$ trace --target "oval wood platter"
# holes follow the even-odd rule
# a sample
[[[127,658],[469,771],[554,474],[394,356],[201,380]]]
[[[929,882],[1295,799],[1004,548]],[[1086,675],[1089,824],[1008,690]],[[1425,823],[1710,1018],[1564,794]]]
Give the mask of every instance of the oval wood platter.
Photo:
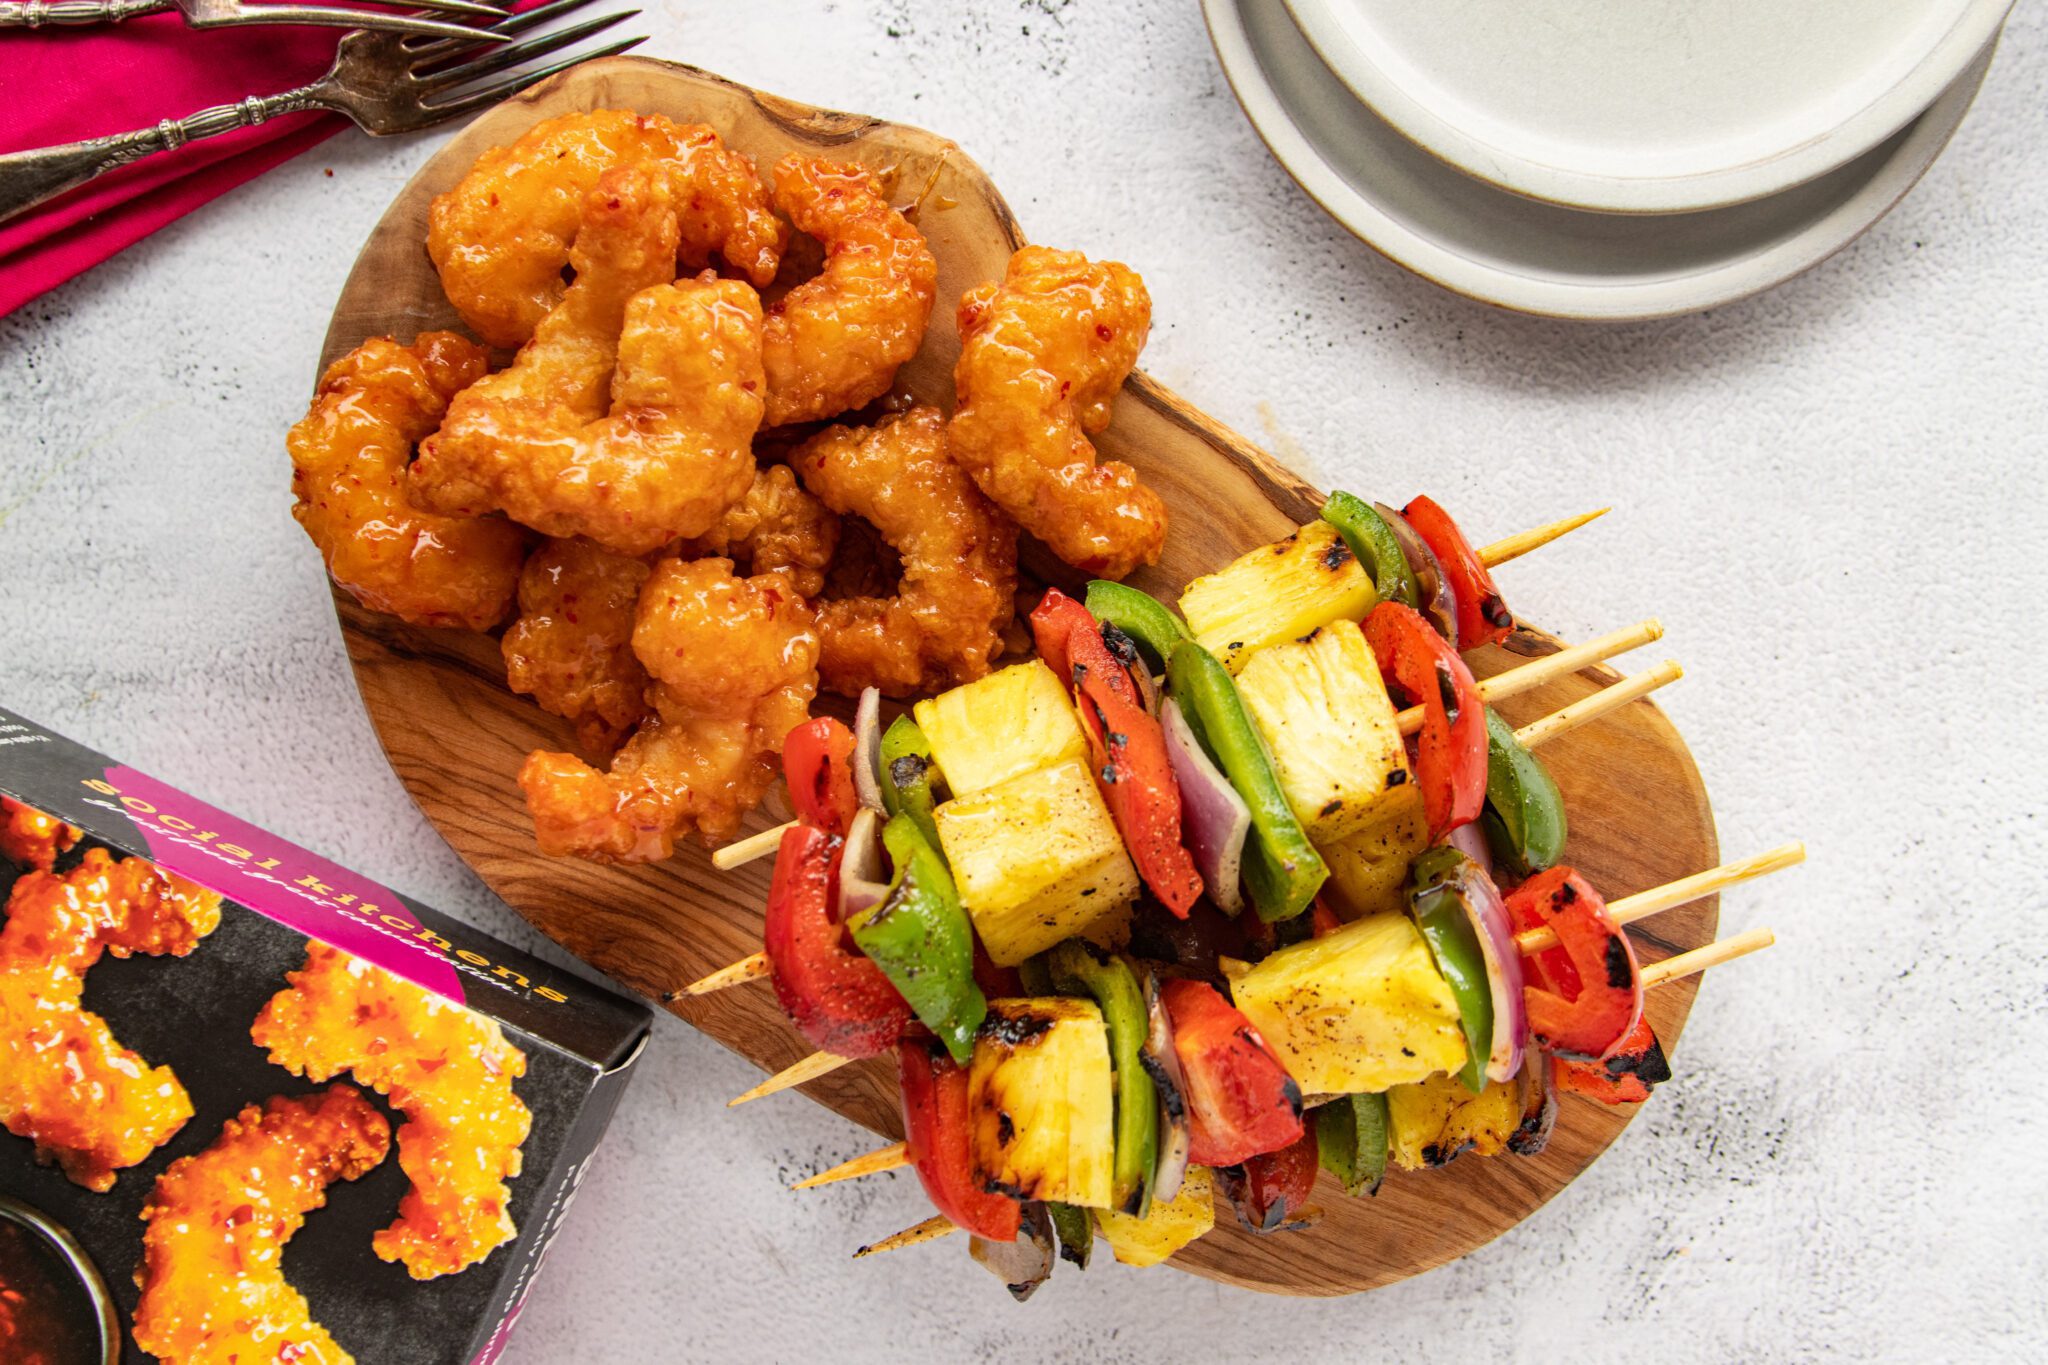
[[[720,875],[694,842],[666,864],[625,869],[539,856],[514,775],[529,750],[575,748],[568,726],[508,690],[495,637],[411,629],[337,594],[337,609],[361,695],[394,769],[431,821],[494,891],[565,948],[624,984],[654,997],[760,948],[768,861]],[[912,203],[940,262],[939,300],[927,342],[898,383],[920,399],[950,408],[957,343],[951,300],[1001,271],[1024,236],[996,188],[955,145],[928,132],[774,98],[685,66],[629,57],[585,64],[478,118],[429,161],[397,197],[366,243],[332,316],[321,367],[368,337],[459,327],[424,250],[427,207],[488,147],[509,142],[538,119],[612,106],[710,124],[764,168],[789,150],[817,151],[891,173],[898,203]],[[1632,1115],[1568,1097],[1551,1147],[1540,1159],[1464,1159],[1438,1171],[1393,1174],[1374,1200],[1350,1200],[1324,1178],[1321,1224],[1307,1232],[1261,1238],[1240,1232],[1228,1217],[1173,1262],[1194,1274],[1267,1292],[1338,1296],[1388,1284],[1474,1250],[1526,1216],[1588,1166]],[[1172,509],[1165,560],[1131,581],[1170,600],[1185,582],[1315,517],[1322,496],[1251,445],[1139,373],[1129,380],[1100,448],[1137,467]],[[1568,859],[1613,898],[1714,865],[1718,848],[1706,792],[1681,738],[1653,704],[1639,702],[1544,749],[1573,815]],[[780,1069],[808,1051],[761,984],[674,1005],[677,1014],[767,1070]],[[845,1068],[805,1088],[810,1097],[882,1135],[900,1137],[893,1073],[884,1060]],[[1712,899],[1664,914],[1633,931],[1645,962],[1712,940],[1718,907]],[[1518,722],[1548,713],[1616,678],[1595,668],[1509,702],[1501,709]],[[1654,991],[1649,1014],[1668,1047],[1676,1043],[1696,991],[1696,977]],[[1481,676],[1558,647],[1553,638],[1528,628],[1472,660]],[[1389,461],[1372,492],[1399,501],[1428,486],[1428,474]],[[751,829],[783,818],[772,808],[756,814]]]

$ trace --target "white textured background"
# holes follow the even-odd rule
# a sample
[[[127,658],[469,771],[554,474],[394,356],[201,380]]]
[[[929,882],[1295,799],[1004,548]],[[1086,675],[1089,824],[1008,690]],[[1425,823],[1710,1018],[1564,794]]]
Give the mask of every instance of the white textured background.
[[[865,1147],[866,1135],[795,1097],[725,1113],[752,1069],[673,1021],[664,1024],[525,1317],[515,1361],[793,1359],[1437,1359],[2038,1358],[2048,1340],[2045,963],[2043,680],[2028,643],[2048,620],[2041,483],[2048,474],[2048,21],[2023,4],[1971,118],[1923,184],[1869,236],[1802,280],[1703,317],[1606,330],[1502,315],[1406,277],[1325,219],[1269,159],[1230,99],[1192,3],[664,3],[648,12],[649,54],[684,59],[769,90],[943,130],[987,166],[1034,236],[1141,267],[1158,307],[1146,367],[1198,404],[1325,478],[1397,500],[1428,489],[1484,537],[1605,502],[1618,510],[1595,528],[1503,574],[1517,610],[1568,637],[1660,612],[1689,677],[1664,695],[1706,774],[1730,856],[1804,836],[1810,866],[1724,900],[1724,927],[1773,923],[1781,947],[1710,979],[1667,1086],[1606,1159],[1526,1224],[1464,1262],[1362,1299],[1314,1304],[1257,1297],[1166,1272],[1067,1271],[1021,1310],[954,1245],[849,1265],[853,1246],[926,1215],[915,1181],[903,1175],[797,1198],[781,1182]],[[302,411],[327,314],[359,242],[434,140],[374,144],[352,133],[197,214],[0,324],[0,701],[521,942],[532,942],[422,821],[384,764],[353,692],[317,560],[291,521],[282,433]]]

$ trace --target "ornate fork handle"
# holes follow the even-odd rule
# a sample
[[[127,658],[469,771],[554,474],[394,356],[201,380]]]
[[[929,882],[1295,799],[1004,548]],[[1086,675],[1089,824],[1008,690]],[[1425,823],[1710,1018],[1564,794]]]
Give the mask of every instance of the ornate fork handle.
[[[283,114],[325,107],[308,87],[269,97],[250,97],[235,104],[210,107],[181,120],[165,120],[154,126],[127,133],[0,156],[0,222],[5,222],[32,207],[107,172],[158,152],[172,150],[190,141],[254,125]]]
[[[72,26],[117,22],[136,16],[169,11],[175,8],[175,0],[0,0],[0,28],[15,27],[37,28],[45,25]]]

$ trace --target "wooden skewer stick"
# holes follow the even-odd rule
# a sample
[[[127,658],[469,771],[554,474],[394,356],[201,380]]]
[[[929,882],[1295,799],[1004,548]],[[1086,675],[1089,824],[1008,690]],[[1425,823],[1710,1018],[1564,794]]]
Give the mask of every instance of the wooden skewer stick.
[[[910,1163],[906,1143],[898,1143],[858,1156],[790,1186],[792,1190],[803,1190],[902,1168]]]
[[[936,1215],[911,1227],[856,1250],[854,1259],[891,1251],[948,1236],[962,1229],[942,1215]]]
[[[1518,533],[1483,547],[1477,551],[1480,561],[1489,568],[1508,562],[1561,537],[1605,515],[1611,508],[1601,508]]]
[[[786,1090],[827,1074],[851,1062],[856,1059],[821,1051],[809,1055],[767,1079],[752,1089],[728,1102],[728,1108],[733,1107]]]
[[[712,865],[719,870],[727,871],[762,857],[769,856],[777,851],[784,833],[798,824],[798,820],[793,819],[782,824],[717,849],[711,855]]]
[[[1617,925],[1624,925],[1803,862],[1806,855],[1802,842],[1792,842],[1750,857],[1722,865],[1610,903],[1606,910]],[[1557,945],[1556,933],[1547,927],[1525,931],[1515,937],[1516,946],[1525,956]]]
[[[1649,989],[1772,946],[1776,939],[1771,929],[1759,927],[1649,965],[1642,969],[1640,978],[1644,988]]]
[[[1479,698],[1489,702],[1517,695],[1595,663],[1662,638],[1664,628],[1660,620],[1653,617],[1587,642],[1558,651],[1499,674],[1477,681]],[[1396,720],[1402,735],[1413,735],[1421,729],[1425,712],[1419,704],[1400,712]]]
[[[1637,674],[1569,705],[1516,731],[1516,739],[1527,749],[1551,740],[1647,695],[1651,692],[1682,677],[1683,669],[1676,661],[1667,660],[1656,667]]]
[[[769,976],[771,968],[765,951],[760,951],[717,970],[698,980],[667,994],[663,1000],[670,1002],[683,998],[708,994]]]

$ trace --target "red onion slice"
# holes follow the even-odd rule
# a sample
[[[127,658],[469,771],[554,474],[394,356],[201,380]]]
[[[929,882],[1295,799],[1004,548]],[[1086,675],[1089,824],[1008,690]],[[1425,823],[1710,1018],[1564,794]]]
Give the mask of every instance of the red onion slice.
[[[862,806],[885,816],[887,812],[881,789],[880,744],[880,694],[878,688],[870,687],[863,690],[858,702],[854,723],[855,747],[852,759],[852,768],[858,799]]]
[[[1144,973],[1143,991],[1148,1015],[1148,1031],[1140,1059],[1159,1097],[1160,1119],[1152,1198],[1155,1204],[1175,1198],[1181,1190],[1190,1163],[1191,1127],[1186,1100],[1185,1079],[1174,1047],[1171,1021],[1165,1009],[1157,973],[1149,970]]]
[[[1458,645],[1456,596],[1449,579],[1433,551],[1401,514],[1383,503],[1375,503],[1374,507],[1391,528],[1418,582],[1421,612],[1455,649]]]
[[[1447,834],[1445,842],[1463,853],[1474,862],[1491,882],[1495,877],[1495,866],[1492,848],[1477,821],[1458,826]],[[1494,891],[1498,896],[1497,885]]]
[[[1463,882],[1461,899],[1484,955],[1493,1004],[1493,1038],[1485,1072],[1487,1080],[1504,1083],[1514,1078],[1522,1069],[1523,1041],[1528,1031],[1525,1009],[1522,963],[1502,896],[1484,869],[1475,862]]]
[[[873,810],[863,807],[856,814],[848,832],[840,869],[838,903],[838,921],[843,924],[885,899],[888,892],[888,872],[879,835],[881,820]]]
[[[1210,897],[1226,914],[1237,915],[1245,906],[1240,882],[1243,848],[1252,821],[1247,805],[1205,753],[1175,701],[1170,698],[1163,703],[1161,717],[1171,765],[1180,788],[1184,829],[1191,853]]]
[[[1558,1114],[1559,1102],[1552,1059],[1539,1051],[1529,1051],[1526,1056],[1526,1065],[1520,1080],[1522,1090],[1521,1121],[1506,1143],[1507,1149],[1517,1155],[1533,1157],[1541,1154],[1550,1140]]]
[[[1010,1293],[1019,1303],[1027,1300],[1052,1273],[1055,1265],[1054,1244],[1050,1220],[1042,1203],[1025,1203],[1018,1238],[1009,1244],[992,1242],[977,1236],[970,1238],[969,1252],[973,1259],[1003,1280]]]

